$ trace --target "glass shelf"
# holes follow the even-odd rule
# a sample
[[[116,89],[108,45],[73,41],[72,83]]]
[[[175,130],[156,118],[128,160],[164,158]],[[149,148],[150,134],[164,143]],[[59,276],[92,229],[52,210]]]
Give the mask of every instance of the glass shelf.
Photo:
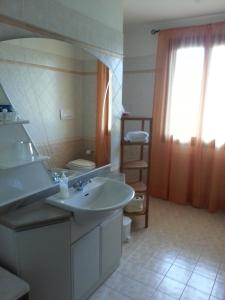
[[[31,158],[32,159],[22,160],[16,160],[11,157],[10,156],[7,160],[5,157],[3,161],[0,157],[0,168],[1,170],[5,170],[17,167],[23,166],[34,163],[43,161],[49,159],[49,157],[47,156],[38,155]]]
[[[11,125],[15,125],[28,124],[29,122],[29,120],[17,120],[13,121],[0,121],[0,126]]]

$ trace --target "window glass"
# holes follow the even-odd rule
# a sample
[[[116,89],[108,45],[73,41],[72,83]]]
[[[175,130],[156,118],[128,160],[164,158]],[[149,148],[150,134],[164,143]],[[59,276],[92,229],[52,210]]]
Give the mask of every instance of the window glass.
[[[190,47],[177,49],[175,53],[174,58],[171,62],[171,68],[173,71],[170,77],[170,86],[169,90],[166,132],[167,136],[173,136],[174,140],[178,140],[182,142],[187,142],[191,140],[191,137],[195,137],[197,134],[199,123],[199,118],[201,97],[203,76],[204,54],[204,47],[198,46],[194,47]]]
[[[210,60],[208,78],[206,88],[206,93],[204,106],[205,106],[204,112],[202,137],[205,142],[209,142],[215,140],[217,146],[221,146],[225,141],[225,46],[223,45],[213,46]]]

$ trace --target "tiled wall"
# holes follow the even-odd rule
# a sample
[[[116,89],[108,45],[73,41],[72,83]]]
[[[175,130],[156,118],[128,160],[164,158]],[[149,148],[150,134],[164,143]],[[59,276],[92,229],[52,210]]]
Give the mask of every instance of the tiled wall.
[[[1,84],[22,118],[30,120],[30,124],[26,125],[26,129],[40,153],[45,154],[51,157],[48,163],[50,167],[63,167],[67,162],[76,158],[83,157],[86,149],[95,150],[96,98],[96,59],[88,60],[84,61],[73,57],[58,55],[52,53],[51,43],[44,43],[41,38],[38,43],[46,50],[42,51],[34,49],[21,47],[11,41],[6,43],[4,42],[0,43],[0,68]],[[66,109],[73,113],[73,119],[69,120],[60,120],[59,109]],[[54,46],[60,47],[61,42],[53,42]],[[33,38],[28,43],[32,43]]]
[[[4,0],[0,2],[0,8],[1,12],[0,19],[2,23],[0,27],[0,40],[5,40],[14,38],[31,37],[50,37],[75,44],[78,42],[82,47],[87,46],[97,58],[102,59],[102,53],[106,53],[104,60],[108,66],[112,68],[112,96],[113,100],[112,107],[112,156],[111,158],[113,169],[117,169],[119,165],[120,141],[120,121],[122,98],[122,61],[123,45],[122,22],[120,22],[121,26],[121,30],[116,30],[109,27],[108,24],[104,24],[104,20],[97,20],[92,18],[92,12],[90,8],[88,17],[72,8],[68,8],[54,0],[42,0],[38,1],[32,0],[14,0],[12,1]],[[0,190],[4,197],[0,197],[11,201],[25,196],[34,194],[38,191],[47,189],[50,183],[48,178],[41,175],[44,170],[40,164],[35,164],[27,168],[17,168],[7,171],[7,178],[5,172],[0,173],[0,185],[5,188]],[[101,0],[95,0],[96,5],[107,20],[107,16],[115,13],[115,9],[109,9],[108,5],[101,6]],[[119,18],[122,20],[122,10],[118,8],[118,2],[123,3],[119,0],[111,2],[109,6],[115,8]],[[15,190],[12,185],[15,181],[20,188]],[[33,171],[36,177],[31,180],[30,175]],[[44,178],[44,184],[40,181],[42,177]],[[92,141],[88,140],[88,147]]]
[[[122,85],[123,45],[122,22],[119,22],[121,25],[120,31],[110,28],[109,24],[105,24],[103,19],[99,20],[92,18],[91,6],[88,18],[80,11],[66,7],[62,2],[61,4],[54,0],[42,0],[38,1],[32,0],[22,0],[12,1],[4,0],[0,2],[1,20],[3,23],[0,27],[0,40],[23,37],[50,37],[73,43],[79,43],[83,47],[88,47],[89,51],[94,54],[97,58],[102,59],[111,68],[112,72],[112,129],[111,156],[112,168],[116,170],[119,166],[120,148],[120,119],[122,108]],[[122,1],[119,0],[111,2],[110,6],[116,9],[109,9],[108,5],[101,6],[102,1],[95,0],[95,3],[99,8],[105,19],[110,16],[115,14],[115,10],[121,20],[123,13],[121,7]],[[11,19],[5,21],[5,17]],[[120,8],[117,7],[120,2]]]

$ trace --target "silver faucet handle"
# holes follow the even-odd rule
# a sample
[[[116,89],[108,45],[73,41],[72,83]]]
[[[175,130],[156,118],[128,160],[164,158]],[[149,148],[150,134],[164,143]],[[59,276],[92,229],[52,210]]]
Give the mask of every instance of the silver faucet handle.
[[[85,186],[89,183],[93,182],[91,180],[91,179],[87,180],[83,180],[85,181],[80,180],[76,182],[76,183],[72,186],[78,190],[76,191],[82,191],[84,187]]]

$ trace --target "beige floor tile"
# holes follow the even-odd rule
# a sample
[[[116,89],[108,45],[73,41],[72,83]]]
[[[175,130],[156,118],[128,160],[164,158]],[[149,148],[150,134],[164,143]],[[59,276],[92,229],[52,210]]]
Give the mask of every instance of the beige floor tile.
[[[90,297],[89,300],[122,300],[129,300],[131,299],[113,290],[112,289],[105,286],[103,286]]]
[[[188,282],[188,286],[190,286],[196,289],[209,294],[211,293],[214,284],[214,280],[210,279],[196,273],[193,273],[189,281]]]
[[[224,262],[221,262],[219,267],[219,271],[225,271],[225,266]]]
[[[214,280],[215,280],[218,271],[217,268],[211,267],[207,264],[199,264],[195,267],[194,272],[211,279]]]
[[[210,294],[208,294],[201,292],[200,291],[195,289],[191,287],[186,287],[180,299],[183,300],[208,300],[210,296]]]
[[[221,283],[217,282],[216,282],[213,288],[212,295],[213,296],[219,299],[220,299],[224,300],[225,298],[225,285]]]
[[[138,253],[132,254],[130,255],[127,260],[132,263],[136,263],[135,264],[140,266],[144,266],[144,265],[146,262],[147,261],[151,259],[151,256],[145,255],[141,255],[141,254],[137,252]]]
[[[113,289],[118,291],[122,288],[124,284],[124,280],[126,279],[126,275],[124,275],[120,273],[118,271],[114,272],[105,282],[105,285]]]
[[[197,262],[198,261],[191,259],[193,258],[189,258],[184,256],[179,256],[179,258],[178,256],[174,262],[174,264],[185,269],[190,270],[188,271],[193,271],[196,266]]]
[[[162,292],[176,299],[179,299],[182,294],[183,291],[185,287],[185,285],[172,279],[168,278],[165,277],[161,283],[158,289]]]
[[[198,264],[197,262],[196,268],[199,267],[207,267],[209,270],[214,271],[218,271],[220,266],[220,264],[215,261],[213,263],[212,259],[210,262],[208,259],[208,261],[199,259]]]
[[[199,260],[200,254],[201,254],[199,250],[198,251],[191,248],[191,245],[188,249],[188,247],[177,256],[178,259],[180,257],[185,258],[190,261],[194,263],[195,263]]]
[[[132,284],[136,287],[143,299],[151,294],[154,288],[159,288],[163,281],[167,279],[179,281],[182,283],[187,283],[188,287],[183,295],[190,293],[204,297],[206,292],[209,295],[213,287],[216,272],[218,272],[216,278],[216,284],[213,293],[220,297],[223,295],[223,285],[225,285],[225,237],[224,233],[225,223],[224,213],[218,213],[212,214],[207,212],[207,210],[201,210],[188,206],[177,205],[168,201],[156,199],[151,199],[150,204],[150,222],[148,230],[143,228],[143,218],[138,218],[134,219],[132,233],[132,237],[130,242],[123,245],[123,254],[121,262],[121,267],[106,281],[104,290],[101,291],[101,295],[108,295],[98,299],[132,299],[139,300],[139,295],[135,294]],[[161,300],[174,299],[164,292],[157,290],[150,299]],[[211,300],[220,299],[211,294]],[[189,280],[187,279],[189,274],[194,271]],[[185,271],[179,273],[180,268]],[[123,290],[129,289],[126,293]],[[189,300],[197,300],[193,298]]]
[[[219,257],[212,254],[210,256],[210,254],[206,256],[203,255],[199,257],[198,263],[200,264],[204,264],[209,265],[215,268],[220,268],[221,263],[221,259],[222,260],[220,256]]]
[[[136,273],[141,271],[142,270],[142,266],[141,268],[140,265],[134,262],[132,262],[129,260],[126,261],[122,263],[121,264],[117,270],[118,272],[122,273],[122,274],[132,278],[134,278]]]
[[[225,270],[219,270],[218,275],[217,273],[216,281],[220,282],[225,284]]]
[[[120,289],[119,292],[124,295],[129,297],[132,299],[137,300],[148,300],[152,296],[155,291],[155,290],[150,287],[151,286],[144,285],[134,280],[126,278],[126,280],[124,280],[124,284],[123,285]]]
[[[175,265],[173,265],[166,274],[166,277],[168,277],[175,280],[180,282],[184,284],[186,284],[190,278],[192,273],[192,272],[186,269],[179,267]]]
[[[160,259],[160,260],[164,260],[164,261],[173,263],[175,260],[177,256],[177,253],[175,252],[164,250],[163,251],[159,251],[154,253],[153,258]]]
[[[156,291],[152,296],[150,299],[151,300],[173,300],[176,298],[173,298],[168,295],[166,295],[166,294],[159,291]]]
[[[172,265],[173,264],[162,260],[152,258],[152,259],[145,264],[144,267],[145,268],[147,269],[163,275],[165,275],[168,271]]]
[[[135,273],[134,278],[136,280],[144,284],[156,289],[159,285],[162,280],[163,280],[164,276],[164,275],[159,274],[155,272],[147,270],[148,269],[142,269]]]

